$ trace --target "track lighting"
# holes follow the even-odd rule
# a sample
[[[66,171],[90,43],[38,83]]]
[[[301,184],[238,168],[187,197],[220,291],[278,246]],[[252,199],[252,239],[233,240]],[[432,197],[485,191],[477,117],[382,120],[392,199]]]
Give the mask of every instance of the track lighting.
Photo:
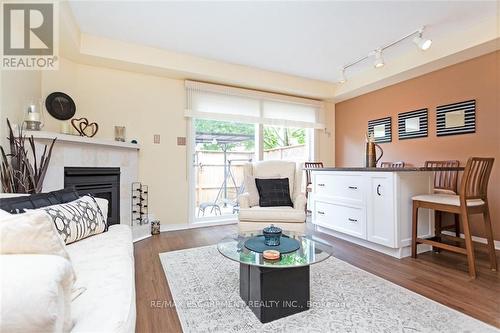
[[[430,48],[432,44],[432,40],[423,38],[423,29],[421,29],[418,34],[413,40],[413,41],[420,49],[424,51],[429,49]]]
[[[374,51],[374,56],[375,58],[374,63],[373,63],[375,68],[380,68],[384,66],[385,65],[384,60],[382,54],[382,49],[378,49]]]
[[[373,64],[375,68],[382,68],[385,64],[383,57],[383,51],[404,41],[414,36],[413,41],[420,49],[424,51],[429,49],[432,44],[432,40],[423,38],[423,34],[425,27],[425,25],[419,29],[412,32],[404,36],[397,40],[380,47],[374,51],[368,53],[368,55],[361,57],[345,65],[341,68],[338,83],[345,83],[347,80],[345,73],[347,69],[355,65],[368,59],[373,56],[374,58],[374,62]]]

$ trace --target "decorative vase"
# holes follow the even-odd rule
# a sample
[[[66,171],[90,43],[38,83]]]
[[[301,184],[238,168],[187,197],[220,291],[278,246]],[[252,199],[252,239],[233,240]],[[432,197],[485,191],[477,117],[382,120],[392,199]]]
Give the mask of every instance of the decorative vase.
[[[372,141],[368,140],[366,143],[365,154],[365,167],[375,168],[377,165],[378,161],[382,158],[383,154],[383,150],[380,145],[379,145]],[[377,159],[377,154],[376,149],[377,147],[380,151],[380,155]]]
[[[270,226],[263,229],[264,241],[265,244],[269,246],[276,246],[280,245],[280,240],[282,233],[282,229],[273,225]]]

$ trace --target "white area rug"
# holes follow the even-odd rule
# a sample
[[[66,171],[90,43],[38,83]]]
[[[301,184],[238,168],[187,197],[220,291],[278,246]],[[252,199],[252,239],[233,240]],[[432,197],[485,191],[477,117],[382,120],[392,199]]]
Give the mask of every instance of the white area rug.
[[[311,308],[307,311],[283,318],[263,325],[239,297],[239,264],[224,257],[218,253],[216,245],[171,252],[161,253],[160,257],[184,332],[364,332],[500,332],[495,328],[461,313],[335,258],[331,258],[325,261],[311,266]]]

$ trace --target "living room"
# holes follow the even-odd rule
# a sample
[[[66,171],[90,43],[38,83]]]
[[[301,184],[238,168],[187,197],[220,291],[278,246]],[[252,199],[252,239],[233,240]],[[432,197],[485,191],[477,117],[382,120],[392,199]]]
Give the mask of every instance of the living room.
[[[3,150],[1,207],[2,332],[93,331],[184,332],[311,331],[495,331],[500,325],[500,277],[496,269],[500,237],[499,181],[500,126],[500,9],[496,1],[426,2],[233,2],[50,1],[45,3],[3,2],[4,23],[0,99],[1,145]],[[33,299],[55,306],[41,309]],[[39,281],[31,281],[41,271],[45,271]]]

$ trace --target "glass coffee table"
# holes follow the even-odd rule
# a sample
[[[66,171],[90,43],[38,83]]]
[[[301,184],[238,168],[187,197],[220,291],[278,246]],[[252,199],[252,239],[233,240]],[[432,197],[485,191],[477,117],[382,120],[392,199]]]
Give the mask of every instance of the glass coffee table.
[[[252,251],[245,247],[245,243],[249,238],[262,235],[262,231],[253,231],[236,234],[225,238],[218,243],[218,251],[227,258],[240,263],[240,296],[251,309],[261,322],[265,323],[309,309],[310,299],[310,265],[323,261],[332,256],[332,247],[328,244],[319,240],[308,234],[283,231],[283,235],[299,241],[300,248],[293,252],[282,254],[280,259],[271,261],[264,259],[262,253]]]

